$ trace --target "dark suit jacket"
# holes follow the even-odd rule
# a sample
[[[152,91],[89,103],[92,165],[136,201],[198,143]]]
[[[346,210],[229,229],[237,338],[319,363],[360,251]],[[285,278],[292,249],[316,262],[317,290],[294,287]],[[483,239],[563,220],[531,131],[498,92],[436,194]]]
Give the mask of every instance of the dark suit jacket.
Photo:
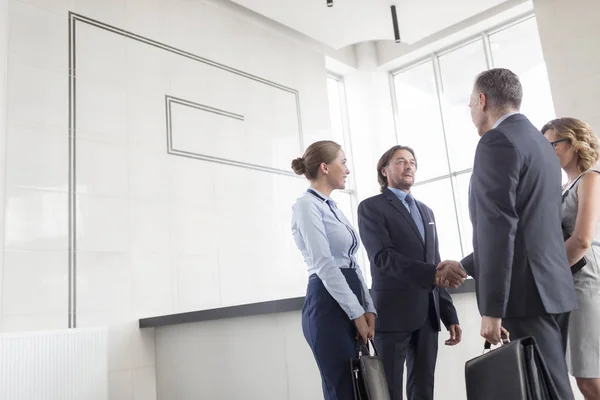
[[[469,208],[473,229],[473,253],[461,262],[469,274],[475,278],[480,313],[485,316],[508,318],[527,317],[567,312],[576,308],[577,304],[573,281],[569,267],[561,229],[561,167],[552,146],[524,115],[518,114],[509,117],[496,128],[485,133],[480,140],[476,152],[469,194]]]
[[[387,189],[381,194],[362,201],[358,209],[358,221],[360,236],[369,257],[373,282],[372,287],[372,297],[377,310],[376,329],[383,331],[414,331],[419,329],[424,323],[429,314],[430,301],[435,307],[435,327],[439,330],[440,316],[446,327],[458,323],[458,317],[450,296],[446,289],[438,289],[434,284],[435,269],[440,260],[437,234],[434,216],[432,210],[419,201],[416,202],[422,217],[425,229],[425,242],[421,237],[417,227],[409,212],[395,194]]]

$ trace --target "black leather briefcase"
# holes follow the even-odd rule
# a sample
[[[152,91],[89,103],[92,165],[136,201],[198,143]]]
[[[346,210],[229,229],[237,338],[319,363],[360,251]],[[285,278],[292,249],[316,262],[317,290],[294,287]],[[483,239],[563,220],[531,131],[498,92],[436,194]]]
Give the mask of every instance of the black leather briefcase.
[[[486,340],[484,348],[484,354],[466,362],[465,369],[467,400],[560,400],[555,387],[534,337],[525,337],[503,345],[496,349],[490,351],[491,345]]]
[[[390,400],[390,396],[382,360],[378,356],[377,352],[371,340],[366,345],[360,340],[357,345],[357,357],[350,360],[351,369],[355,400]],[[369,343],[374,351],[372,356],[369,350]]]

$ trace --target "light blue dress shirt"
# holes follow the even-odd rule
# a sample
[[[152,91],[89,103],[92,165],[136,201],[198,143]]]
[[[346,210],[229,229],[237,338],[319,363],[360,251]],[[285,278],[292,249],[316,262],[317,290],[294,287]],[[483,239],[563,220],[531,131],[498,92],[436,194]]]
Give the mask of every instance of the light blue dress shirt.
[[[292,233],[297,246],[301,252],[308,267],[309,276],[315,274],[320,278],[328,292],[338,303],[350,319],[354,320],[367,312],[376,312],[361,270],[356,260],[355,255],[359,246],[359,236],[332,199],[311,188],[294,204],[292,218]],[[362,285],[364,296],[365,307],[361,306],[357,297],[350,288],[340,269],[349,268],[355,269]]]
[[[398,197],[402,203],[410,213],[410,209],[409,205],[406,201],[406,199],[407,193],[402,190],[395,188],[391,187],[389,187],[387,188]]]
[[[415,202],[414,209],[415,215],[412,215],[413,211],[411,211],[409,203],[406,200],[408,193],[402,190],[391,187],[387,188],[394,193],[400,200],[409,212],[417,225],[421,234],[421,235],[424,240],[424,224],[419,210]],[[414,195],[413,198],[414,200]]]

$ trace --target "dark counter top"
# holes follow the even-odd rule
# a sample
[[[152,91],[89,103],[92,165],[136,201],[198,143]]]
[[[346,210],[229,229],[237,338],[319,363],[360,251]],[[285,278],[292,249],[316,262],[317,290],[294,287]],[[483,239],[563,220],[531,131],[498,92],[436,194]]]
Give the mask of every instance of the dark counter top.
[[[298,311],[302,309],[304,301],[304,297],[291,298],[262,302],[211,309],[158,316],[154,317],[144,318],[139,320],[139,328],[145,328],[156,327],[203,321],[249,316]],[[448,289],[451,294],[469,293],[475,291],[475,287],[473,279],[468,279],[462,286],[457,289]]]

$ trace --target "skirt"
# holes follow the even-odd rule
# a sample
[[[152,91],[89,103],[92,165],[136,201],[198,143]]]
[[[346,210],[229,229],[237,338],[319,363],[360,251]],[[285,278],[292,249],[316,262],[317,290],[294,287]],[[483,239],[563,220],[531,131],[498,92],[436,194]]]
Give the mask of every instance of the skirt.
[[[322,380],[322,386],[325,400],[350,400],[354,398],[350,366],[350,359],[356,358],[357,332],[354,322],[350,319],[337,302],[329,293],[318,276],[314,274],[309,277],[306,297],[302,312],[302,327],[305,338],[311,348],[320,372]],[[364,295],[361,282],[355,269],[341,269],[344,276],[349,286],[358,299],[360,304],[364,306]]]

